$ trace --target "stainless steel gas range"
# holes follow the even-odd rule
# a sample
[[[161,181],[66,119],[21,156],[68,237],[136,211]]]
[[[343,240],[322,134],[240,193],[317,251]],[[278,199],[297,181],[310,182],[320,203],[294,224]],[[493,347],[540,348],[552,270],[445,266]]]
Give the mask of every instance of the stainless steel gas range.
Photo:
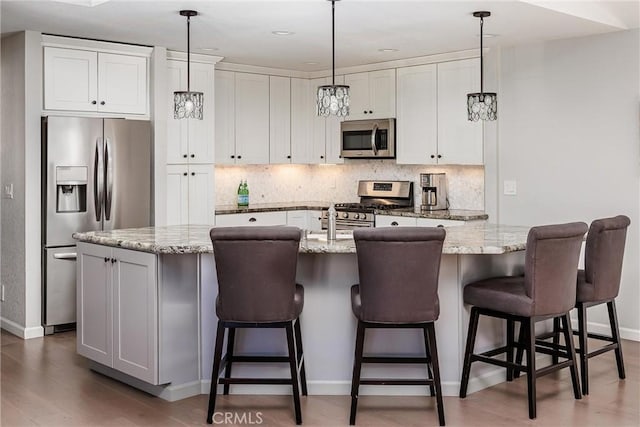
[[[359,181],[358,186],[358,195],[360,198],[360,203],[337,203],[335,206],[337,212],[336,225],[338,230],[345,230],[366,227],[374,227],[375,223],[375,210],[409,209],[414,207],[413,191],[413,183],[410,181]],[[326,230],[328,221],[328,209],[322,210],[322,228]]]

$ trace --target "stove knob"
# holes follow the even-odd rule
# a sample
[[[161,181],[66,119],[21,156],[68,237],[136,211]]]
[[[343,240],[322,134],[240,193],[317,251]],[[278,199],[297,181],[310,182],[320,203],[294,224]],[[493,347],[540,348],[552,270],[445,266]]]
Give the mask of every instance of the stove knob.
[[[346,212],[345,211],[342,215],[342,217],[346,219],[347,218],[349,217],[349,214]]]
[[[354,219],[358,219],[360,218],[360,214],[356,213],[355,215],[354,213]]]
[[[367,219],[367,217],[365,213],[363,213],[360,215],[360,219],[365,220]]]

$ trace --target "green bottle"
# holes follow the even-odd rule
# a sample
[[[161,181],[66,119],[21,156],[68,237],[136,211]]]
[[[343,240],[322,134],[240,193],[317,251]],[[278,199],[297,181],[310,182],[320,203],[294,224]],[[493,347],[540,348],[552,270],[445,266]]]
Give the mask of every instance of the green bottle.
[[[238,187],[237,203],[239,207],[247,207],[249,204],[249,191],[245,179],[245,181],[241,181],[239,188]]]

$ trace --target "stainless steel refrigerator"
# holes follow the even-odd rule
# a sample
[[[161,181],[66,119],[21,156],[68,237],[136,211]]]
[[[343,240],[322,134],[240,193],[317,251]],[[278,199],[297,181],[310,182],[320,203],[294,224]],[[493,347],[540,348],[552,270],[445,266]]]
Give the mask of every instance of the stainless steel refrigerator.
[[[42,118],[42,212],[43,276],[42,321],[46,334],[72,327],[76,320],[76,247],[71,233],[98,230],[106,230],[147,226],[151,224],[152,180],[151,130],[149,121],[48,116]]]

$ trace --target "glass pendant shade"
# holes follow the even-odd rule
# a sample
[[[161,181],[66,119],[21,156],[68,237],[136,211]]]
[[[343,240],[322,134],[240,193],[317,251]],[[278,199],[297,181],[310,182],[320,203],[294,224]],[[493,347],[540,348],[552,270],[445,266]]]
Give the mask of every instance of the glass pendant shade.
[[[467,95],[468,119],[469,121],[488,120],[492,121],[497,119],[497,97],[496,93],[473,93]]]
[[[191,118],[201,120],[203,119],[203,92],[194,92],[176,91],[174,94],[174,119],[180,119]]]
[[[317,91],[316,110],[317,115],[326,117],[330,115],[334,115],[340,117],[345,117],[349,115],[349,86],[335,84],[335,0],[330,0],[332,4],[332,85],[327,85],[319,86]]]
[[[190,18],[198,15],[198,11],[188,10],[181,10],[179,15],[187,17],[187,91],[174,91],[174,119],[189,119],[189,118],[201,120],[203,119],[203,92],[195,92],[190,90]]]
[[[488,17],[492,14],[487,11],[480,11],[472,13],[474,17],[480,18],[480,93],[471,93],[467,95],[467,99],[468,121],[474,121],[482,120],[485,121],[495,121],[497,118],[497,93],[483,92],[483,18]]]
[[[339,117],[346,117],[349,113],[349,86],[339,85],[327,85],[318,87],[317,100],[317,116],[324,116],[335,115]]]

